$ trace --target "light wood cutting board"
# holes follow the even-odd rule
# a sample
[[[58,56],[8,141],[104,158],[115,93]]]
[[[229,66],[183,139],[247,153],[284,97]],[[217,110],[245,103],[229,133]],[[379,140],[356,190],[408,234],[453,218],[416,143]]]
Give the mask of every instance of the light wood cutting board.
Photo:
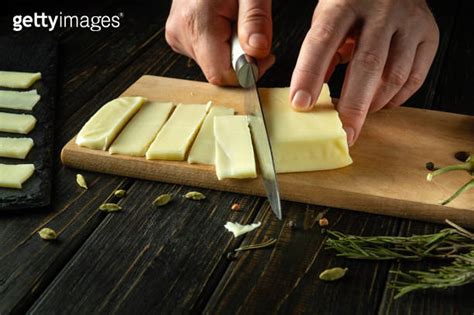
[[[354,164],[343,169],[315,172],[279,174],[278,178],[282,199],[421,220],[440,222],[447,218],[466,226],[474,227],[474,191],[467,192],[447,206],[442,206],[438,203],[449,196],[459,187],[471,178],[466,172],[449,173],[436,178],[431,182],[426,182],[425,162],[432,161],[439,166],[457,163],[453,154],[460,150],[474,152],[474,117],[413,108],[399,108],[380,111],[369,116],[359,140],[350,150]],[[110,155],[106,152],[79,147],[72,140],[62,149],[62,160],[65,165],[80,169],[132,177],[264,196],[264,190],[260,179],[248,180],[217,180],[213,166],[191,165],[186,162],[160,161],[149,161],[144,158]],[[243,95],[241,89],[216,87],[206,83],[152,76],[143,76],[122,94],[144,96],[151,100],[190,103],[204,103],[210,100],[216,104],[233,107],[241,114]]]

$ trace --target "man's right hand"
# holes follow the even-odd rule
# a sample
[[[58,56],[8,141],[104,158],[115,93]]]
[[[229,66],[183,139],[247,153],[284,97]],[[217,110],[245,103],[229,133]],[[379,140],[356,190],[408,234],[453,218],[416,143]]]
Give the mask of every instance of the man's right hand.
[[[233,24],[237,23],[240,43],[245,53],[257,59],[260,77],[274,64],[275,57],[270,54],[272,38],[271,0],[210,0],[204,1],[174,0],[171,9],[166,25],[166,40],[173,50],[194,59],[201,68],[209,82],[216,85],[238,85],[237,79],[231,64],[231,55],[230,42],[232,38]]]

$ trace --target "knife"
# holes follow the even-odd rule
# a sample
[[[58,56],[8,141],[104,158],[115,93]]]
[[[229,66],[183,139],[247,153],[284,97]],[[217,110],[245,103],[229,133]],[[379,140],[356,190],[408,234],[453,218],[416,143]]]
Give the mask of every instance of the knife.
[[[253,140],[257,157],[262,175],[265,190],[272,210],[278,219],[282,220],[282,213],[281,204],[272,151],[269,139],[256,83],[258,76],[258,67],[255,59],[245,54],[241,46],[236,31],[234,33],[231,43],[232,61],[232,65],[235,71],[240,85],[245,89],[244,102],[244,106],[248,116],[250,129],[253,136]]]

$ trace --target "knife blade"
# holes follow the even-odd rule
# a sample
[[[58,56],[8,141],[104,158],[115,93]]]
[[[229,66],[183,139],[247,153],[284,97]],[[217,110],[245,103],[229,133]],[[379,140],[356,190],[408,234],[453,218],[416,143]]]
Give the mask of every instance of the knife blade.
[[[265,190],[272,210],[278,219],[282,220],[282,213],[280,197],[276,175],[273,156],[263,113],[256,83],[258,76],[258,67],[255,59],[245,54],[240,44],[237,34],[235,32],[231,43],[232,59],[232,64],[237,76],[240,85],[245,89],[244,98],[244,106],[248,116],[250,129],[252,134],[257,158],[262,176]]]

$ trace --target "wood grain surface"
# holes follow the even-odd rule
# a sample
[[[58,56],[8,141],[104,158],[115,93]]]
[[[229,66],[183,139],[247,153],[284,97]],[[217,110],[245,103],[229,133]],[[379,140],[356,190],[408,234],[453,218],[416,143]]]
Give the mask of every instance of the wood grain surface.
[[[433,161],[438,165],[455,164],[454,153],[461,150],[468,151],[474,150],[474,117],[413,108],[398,108],[383,111],[370,115],[358,142],[350,151],[355,163],[342,169],[327,171],[279,174],[278,179],[282,198],[288,200],[430,221],[441,222],[446,218],[474,227],[474,194],[465,194],[446,206],[440,206],[440,202],[465,183],[471,177],[467,173],[451,174],[436,178],[431,183],[426,180],[427,171],[425,167],[426,162]],[[62,150],[62,160],[65,165],[86,170],[138,178],[265,196],[261,180],[217,180],[214,167],[183,162],[150,160],[144,158],[112,155],[107,152],[80,147],[72,139]],[[152,76],[143,76],[121,95],[128,96],[142,96],[155,101],[172,101],[176,103],[204,103],[210,100],[215,104],[236,108],[237,113],[244,114],[242,89],[235,88],[220,88],[206,83]]]

